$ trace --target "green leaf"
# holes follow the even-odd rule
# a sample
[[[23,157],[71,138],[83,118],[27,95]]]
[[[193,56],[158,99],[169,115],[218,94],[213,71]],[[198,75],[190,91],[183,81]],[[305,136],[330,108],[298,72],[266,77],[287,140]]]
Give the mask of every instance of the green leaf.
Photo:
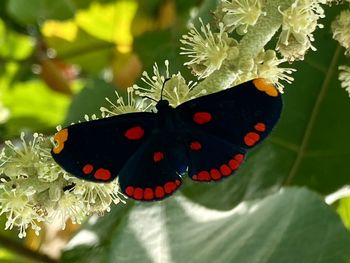
[[[296,262],[300,263],[319,262],[346,262],[350,257],[350,235],[332,209],[325,204],[319,196],[305,189],[289,188],[276,193],[261,200],[244,202],[237,207],[228,211],[222,212],[200,206],[179,195],[160,203],[143,204],[137,203],[124,207],[120,205],[110,213],[96,222],[92,220],[72,239],[62,258],[62,262],[70,263],[75,262],[227,262]]]
[[[350,157],[350,124],[347,120],[350,110],[350,102],[349,98],[337,79],[338,75],[337,67],[345,61],[343,54],[344,50],[333,40],[329,29],[331,22],[343,7],[334,5],[332,8],[326,7],[325,29],[316,30],[314,43],[318,52],[309,51],[304,61],[295,63],[291,67],[297,67],[297,71],[293,76],[295,80],[292,85],[287,85],[283,96],[284,107],[280,121],[270,137],[256,148],[249,152],[247,159],[236,175],[222,182],[209,184],[186,182],[183,191],[189,198],[207,206],[222,209],[228,209],[243,200],[261,197],[278,189],[282,185],[291,185],[295,184],[309,187],[323,194],[328,194],[346,184],[350,183],[350,169],[347,163]]]
[[[337,202],[336,209],[337,212],[340,216],[345,226],[349,229],[350,229],[350,196],[349,196],[342,198]]]
[[[56,37],[50,37],[46,38],[46,41],[50,47],[57,50],[57,57],[64,59],[67,63],[79,65],[80,68],[84,71],[95,76],[99,75],[109,62],[113,54],[113,50],[115,49],[115,45],[111,43],[97,39],[82,30],[78,30],[77,34],[73,42],[69,41]]]
[[[25,82],[18,82],[14,84],[12,88],[5,91],[2,96],[4,104],[10,109],[10,118],[6,125],[6,137],[13,137],[19,135],[20,131],[25,130],[32,132],[37,132],[46,131],[50,128],[54,127],[61,123],[64,118],[68,104],[70,100],[68,96],[57,93],[47,88],[43,82],[39,80],[33,80]]]
[[[7,6],[7,11],[15,20],[24,25],[29,24],[34,24],[40,21],[48,19],[53,19],[62,20],[71,18],[74,14],[74,6],[70,0],[57,0],[53,1],[49,0],[33,0],[29,1],[25,0],[9,0]]]
[[[0,19],[0,57],[7,58],[19,60],[27,58],[32,52],[34,45],[32,39],[28,36],[21,34],[15,32],[6,27],[4,21]]]
[[[86,81],[86,85],[81,91],[81,92],[74,97],[69,108],[68,113],[65,120],[65,124],[69,125],[70,123],[84,120],[84,116],[86,115],[90,116],[94,114],[98,117],[100,117],[100,107],[104,106],[105,107],[109,108],[109,104],[105,98],[107,97],[112,100],[116,97],[115,92],[115,88],[111,85],[102,80],[98,79],[90,79]]]

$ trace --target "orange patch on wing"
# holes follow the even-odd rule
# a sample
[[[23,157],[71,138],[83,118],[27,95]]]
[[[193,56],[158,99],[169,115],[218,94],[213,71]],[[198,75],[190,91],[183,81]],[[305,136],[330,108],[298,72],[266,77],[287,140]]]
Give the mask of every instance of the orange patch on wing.
[[[53,151],[55,154],[59,154],[63,149],[64,148],[64,144],[68,139],[68,129],[66,128],[58,132],[54,135],[54,138],[56,145],[53,149]]]
[[[275,86],[270,83],[268,83],[265,79],[259,78],[257,79],[255,79],[252,81],[256,88],[260,91],[264,92],[268,95],[273,97],[277,97],[278,95],[278,91],[275,87]]]

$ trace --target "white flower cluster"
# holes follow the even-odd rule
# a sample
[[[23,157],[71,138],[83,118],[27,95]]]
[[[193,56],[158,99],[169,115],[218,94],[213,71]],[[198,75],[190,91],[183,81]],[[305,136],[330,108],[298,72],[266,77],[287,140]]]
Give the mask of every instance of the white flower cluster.
[[[341,87],[345,89],[349,94],[349,98],[350,96],[350,67],[348,66],[342,65],[344,66],[339,66],[340,73],[339,74],[339,79],[341,82]]]
[[[299,60],[303,60],[306,52],[309,48],[316,51],[316,48],[312,46],[311,42],[314,41],[313,33],[317,27],[323,28],[323,25],[318,23],[319,18],[325,17],[323,8],[321,7],[320,3],[325,3],[325,1],[311,0],[296,0],[287,10],[279,10],[283,17],[282,29],[277,46],[277,48],[283,57],[289,61]]]
[[[200,33],[193,24],[188,34],[182,36],[181,43],[187,46],[185,47],[181,47],[182,52],[180,54],[188,56],[191,60],[185,63],[188,67],[192,69],[192,73],[200,78],[206,78],[215,71],[221,68],[221,67],[225,59],[232,60],[238,56],[237,41],[229,37],[225,30],[223,23],[219,23],[219,33],[212,33],[209,23],[205,26],[200,18],[201,27],[200,26]]]
[[[333,22],[331,27],[333,32],[333,38],[338,41],[340,45],[344,47],[346,49],[345,54],[349,56],[350,56],[350,10],[345,10],[347,11],[342,11],[336,18]]]
[[[275,50],[270,50],[264,51],[263,49],[257,56],[254,60],[253,66],[248,73],[242,72],[242,74],[239,74],[237,80],[232,85],[237,85],[248,80],[256,78],[263,78],[275,85],[278,90],[282,93],[284,92],[284,85],[279,81],[282,80],[290,84],[294,79],[290,75],[296,70],[292,68],[287,68],[279,67],[280,64],[286,62],[286,59],[278,59]]]
[[[249,26],[254,26],[261,15],[266,15],[266,13],[262,11],[264,1],[258,0],[230,0],[232,1],[225,0],[221,0],[214,14],[217,20],[224,23],[227,32],[237,31],[237,33],[242,35],[247,33]]]
[[[266,79],[277,86],[282,93],[284,87],[281,81],[291,82],[294,79],[288,75],[295,70],[290,68],[281,68],[280,64],[286,62],[289,58],[278,59],[275,52],[272,50],[267,51],[261,50],[257,57],[253,58],[249,63],[242,64],[238,66],[234,64],[239,58],[239,43],[232,37],[228,35],[235,30],[238,34],[243,35],[249,31],[249,28],[255,25],[260,17],[267,15],[263,9],[266,1],[258,0],[221,0],[214,14],[217,21],[218,29],[218,33],[213,33],[209,24],[204,25],[203,21],[200,19],[201,26],[199,31],[192,23],[189,33],[183,36],[180,42],[186,46],[181,48],[182,52],[179,54],[186,55],[190,60],[184,64],[189,67],[194,75],[197,75],[199,79],[207,77],[224,66],[232,69],[232,74],[237,75],[232,84],[235,85],[253,78],[261,77]],[[311,22],[306,25],[304,20],[315,20],[315,12],[320,15],[321,11],[316,8],[316,4],[309,4],[307,9],[303,5],[303,11],[312,16],[309,18],[304,17],[302,21],[305,25],[297,27],[297,25],[291,25],[292,21],[289,21],[290,27],[287,34],[284,31],[285,45],[287,40],[291,40],[292,36],[298,31],[298,37],[305,33],[301,28],[310,26]],[[290,8],[292,12],[300,13],[300,5],[297,0],[296,3]],[[314,29],[314,25],[312,29],[308,28],[307,37],[308,42],[311,38],[310,34]],[[286,22],[284,28],[288,27]]]
[[[19,228],[19,238],[25,237],[27,228],[31,227],[38,235],[40,230],[39,222],[45,222],[49,223],[58,219],[60,220],[62,229],[64,229],[66,220],[70,218],[73,223],[81,223],[85,216],[94,213],[102,214],[105,211],[109,211],[109,207],[112,202],[117,203],[121,201],[122,196],[119,191],[119,186],[117,181],[107,184],[93,184],[76,179],[70,176],[55,163],[51,156],[50,152],[52,145],[51,140],[36,132],[31,140],[26,140],[24,133],[21,133],[21,142],[15,143],[8,141],[5,142],[6,146],[2,149],[0,157],[0,214],[4,214],[7,219],[5,229]]]
[[[155,110],[156,102],[162,98],[168,100],[170,105],[174,107],[192,98],[200,95],[205,93],[205,91],[201,91],[200,93],[196,94],[190,94],[190,90],[197,84],[190,81],[188,85],[179,71],[177,74],[169,74],[169,62],[167,59],[164,63],[165,67],[165,76],[161,75],[158,65],[156,63],[153,67],[153,76],[149,76],[148,72],[143,72],[143,76],[142,79],[148,87],[146,88],[135,85],[132,87],[135,91],[135,95],[141,99],[145,99],[144,103],[146,106],[141,111],[151,110]]]

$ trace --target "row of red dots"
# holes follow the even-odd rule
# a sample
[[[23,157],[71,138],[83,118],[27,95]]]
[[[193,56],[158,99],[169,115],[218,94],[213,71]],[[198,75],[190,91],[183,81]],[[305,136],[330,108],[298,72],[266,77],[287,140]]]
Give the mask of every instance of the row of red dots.
[[[99,169],[98,168],[94,174],[95,179],[105,181],[107,181],[111,179],[111,173],[108,169],[100,168]],[[83,173],[86,175],[88,175],[92,173],[94,169],[93,165],[89,164],[86,164],[82,169]]]
[[[172,193],[181,185],[181,181],[177,179],[178,180],[168,182],[163,185],[165,186],[158,186],[153,189],[151,188],[146,188],[144,189],[140,187],[127,186],[125,189],[125,192],[128,196],[137,200],[145,200],[149,201],[157,199],[162,199],[167,195],[171,194]]]
[[[244,139],[244,143],[248,146],[254,146],[261,138],[259,134],[255,132],[249,132],[245,135]],[[264,132],[266,129],[266,125],[264,123],[258,122],[254,127],[256,131],[260,132]]]
[[[216,181],[228,176],[232,174],[233,172],[234,171],[238,169],[244,158],[244,154],[236,154],[233,159],[229,160],[227,164],[223,164],[217,169],[214,168],[208,171],[201,171],[197,174],[193,175],[192,178],[193,180],[202,181],[209,181],[213,180]]]

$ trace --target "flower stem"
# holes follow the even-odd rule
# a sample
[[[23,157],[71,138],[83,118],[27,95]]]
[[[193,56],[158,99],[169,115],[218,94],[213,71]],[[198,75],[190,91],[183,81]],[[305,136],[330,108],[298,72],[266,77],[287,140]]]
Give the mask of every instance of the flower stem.
[[[0,235],[0,243],[1,247],[5,248],[16,253],[17,254],[21,256],[23,256],[29,259],[44,263],[58,263],[58,261],[44,254],[34,251],[11,239],[4,236]]]
[[[239,50],[240,52],[239,57],[240,59],[237,64],[238,65],[244,64],[251,59],[256,57],[256,56],[264,47],[270,40],[278,30],[282,23],[282,15],[279,11],[279,9],[283,11],[292,5],[295,0],[282,0],[278,1],[274,0],[268,0],[265,7],[264,11],[266,12],[266,15],[262,15],[254,26],[250,28],[246,35],[242,38],[239,44]]]
[[[241,40],[239,44],[239,60],[235,61],[229,61],[223,64],[221,68],[213,73],[194,88],[193,91],[196,92],[204,89],[210,92],[213,91],[213,86],[217,89],[223,89],[229,87],[235,78],[238,70],[245,65],[250,63],[271,39],[278,30],[282,23],[282,15],[279,10],[284,10],[291,6],[295,0],[268,0],[263,10],[267,15],[262,15],[254,26],[250,27],[248,31]]]

